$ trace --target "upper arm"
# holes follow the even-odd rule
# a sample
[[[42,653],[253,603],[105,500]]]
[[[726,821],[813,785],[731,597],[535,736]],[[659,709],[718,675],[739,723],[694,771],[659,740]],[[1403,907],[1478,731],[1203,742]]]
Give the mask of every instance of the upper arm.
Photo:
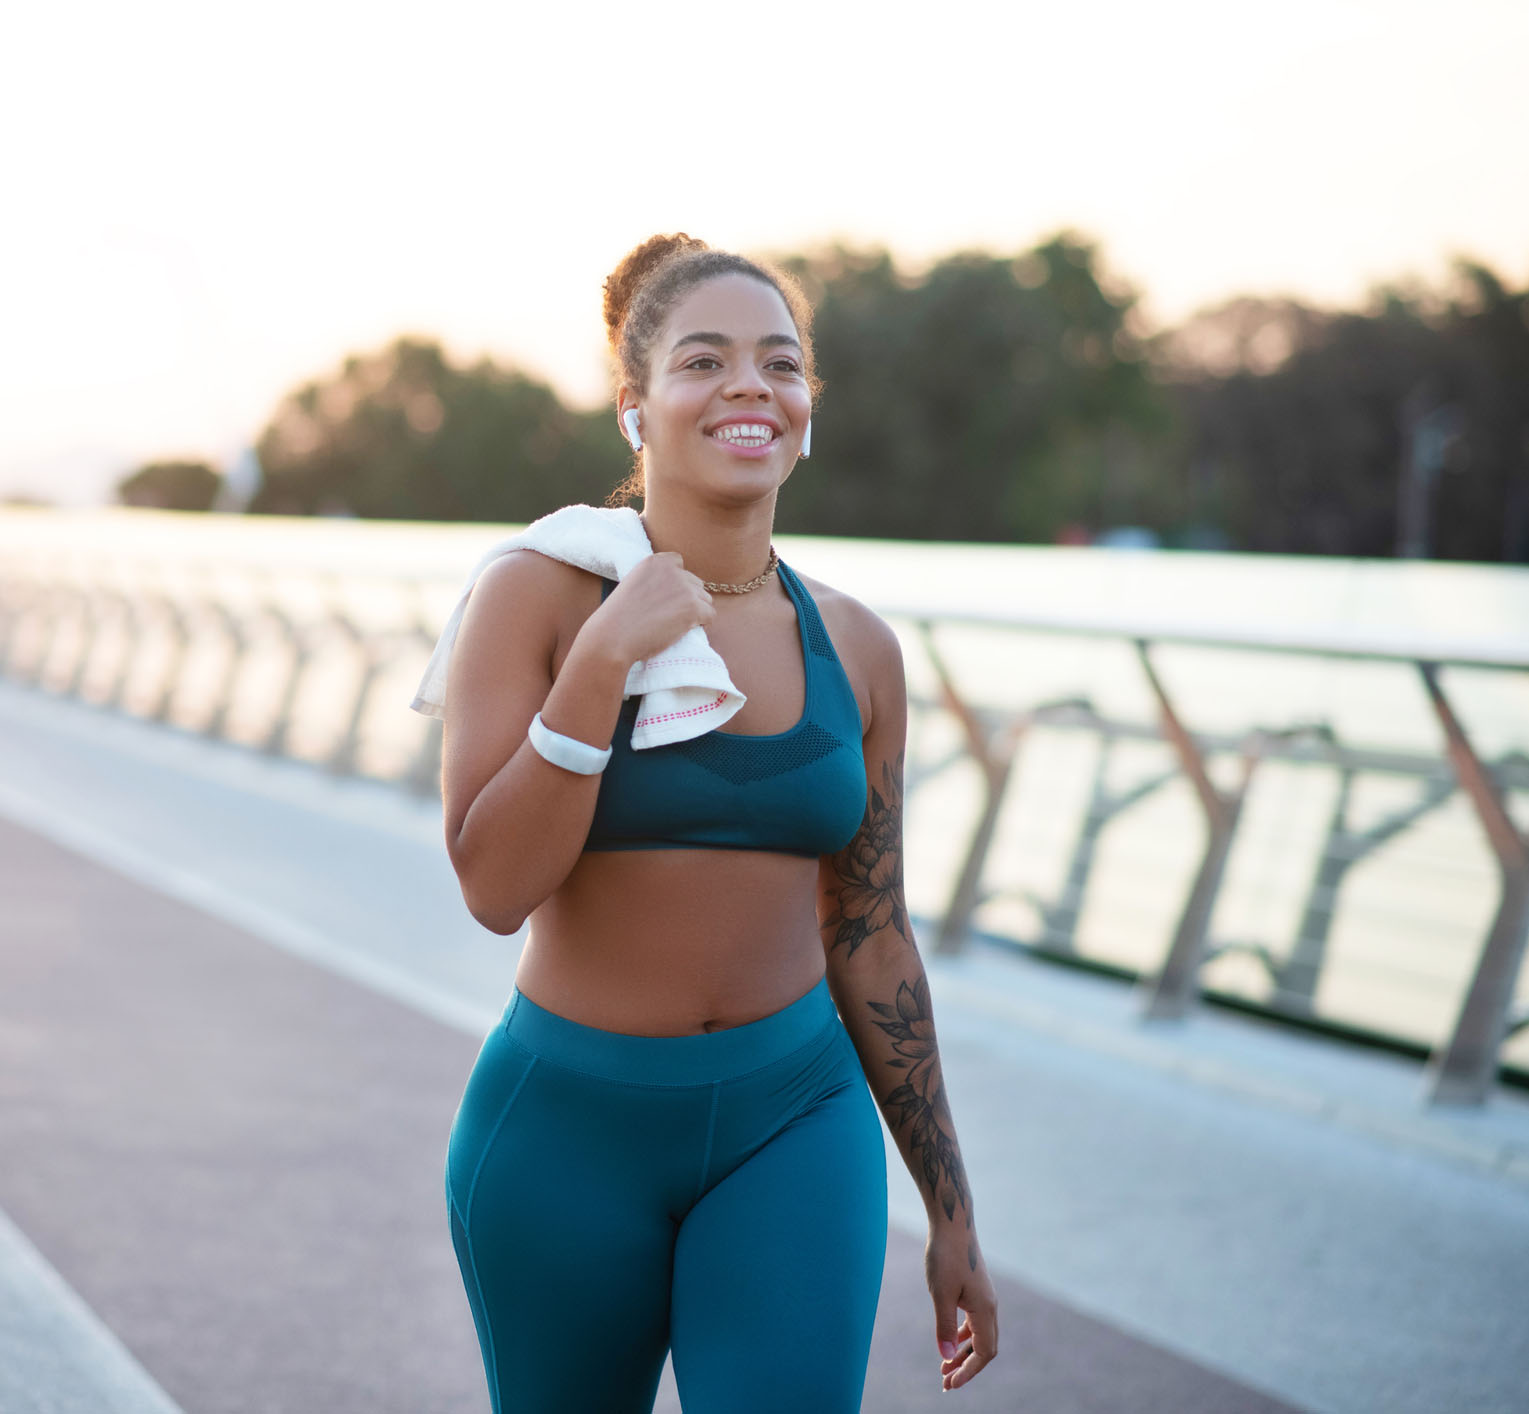
[[[532,551],[512,551],[492,563],[477,580],[469,597],[450,660],[444,716],[442,788],[447,845],[454,844],[473,801],[525,740],[531,718],[543,705],[552,685],[560,622],[567,600],[567,577],[578,572]]]
[[[855,636],[858,663],[866,676],[872,712],[862,741],[867,781],[866,811],[855,837],[841,850],[820,860],[818,912],[824,945],[831,966],[852,956],[861,945],[888,928],[905,942],[913,942],[903,893],[903,771],[907,724],[906,686],[900,645],[895,634],[879,617],[857,606],[861,620]]]

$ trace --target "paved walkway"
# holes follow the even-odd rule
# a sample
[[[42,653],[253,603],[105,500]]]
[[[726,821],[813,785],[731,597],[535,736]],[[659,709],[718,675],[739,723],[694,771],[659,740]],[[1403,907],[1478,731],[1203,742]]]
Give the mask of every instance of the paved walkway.
[[[456,1095],[513,974],[514,948],[471,925],[444,865],[434,812],[385,789],[337,781],[0,686],[0,1070],[0,1319],[0,1408],[10,1414],[200,1411],[466,1411],[486,1408],[472,1330],[443,1225],[440,1162]],[[1503,1410],[1519,1409],[1529,1344],[1520,1302],[1529,1250],[1529,1105],[1509,1094],[1475,1115],[1422,1112],[1417,1067],[1211,1012],[1180,1028],[1142,1029],[1124,988],[979,950],[958,965],[930,961],[937,1020],[986,1247],[1002,1286],[1003,1357],[958,1398],[972,1411]],[[941,1409],[912,1184],[896,1165],[887,1267],[865,1410]],[[658,1409],[679,1409],[667,1376]]]

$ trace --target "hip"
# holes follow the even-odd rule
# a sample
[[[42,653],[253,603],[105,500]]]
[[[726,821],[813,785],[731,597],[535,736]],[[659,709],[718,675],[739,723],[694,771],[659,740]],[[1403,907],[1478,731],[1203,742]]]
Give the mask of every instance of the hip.
[[[675,1220],[741,1163],[788,1132],[813,1135],[811,1148],[821,1152],[825,1177],[842,1168],[847,1155],[858,1155],[857,1164],[878,1170],[883,1162],[880,1126],[856,1053],[832,1003],[825,978],[782,1009],[741,1026],[695,1035],[650,1036],[599,1030],[568,1019],[513,992],[502,1021],[485,1040],[454,1121],[448,1155],[448,1187],[459,1210],[470,1214],[482,1174],[513,1175],[517,1189],[548,1183],[537,1197],[553,1204],[573,1186],[586,1193],[608,1189],[613,1201],[624,1204],[639,1195]]]

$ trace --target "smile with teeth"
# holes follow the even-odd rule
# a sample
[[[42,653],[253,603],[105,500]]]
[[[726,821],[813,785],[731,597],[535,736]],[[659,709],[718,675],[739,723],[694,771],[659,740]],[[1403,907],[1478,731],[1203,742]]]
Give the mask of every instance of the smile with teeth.
[[[760,447],[766,445],[775,438],[776,434],[773,428],[764,424],[737,423],[725,425],[714,430],[710,435],[714,438],[734,445],[748,447]]]

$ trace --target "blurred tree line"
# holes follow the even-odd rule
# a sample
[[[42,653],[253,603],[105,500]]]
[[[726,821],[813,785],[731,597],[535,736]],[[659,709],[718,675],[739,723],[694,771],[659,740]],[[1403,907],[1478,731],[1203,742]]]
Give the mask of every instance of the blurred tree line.
[[[119,482],[117,486],[118,499],[124,505],[150,508],[204,511],[212,508],[222,480],[217,471],[205,463],[182,460],[167,460],[145,464]]]
[[[403,338],[378,354],[349,357],[335,376],[303,386],[284,399],[256,444],[264,481],[248,509],[284,513],[333,513],[419,520],[523,522],[572,501],[602,501],[626,471],[629,455],[610,415],[568,409],[548,385],[484,359],[465,369],[452,366],[437,343]]]
[[[1238,549],[1368,556],[1403,554],[1480,561],[1529,562],[1529,291],[1509,292],[1489,269],[1461,260],[1447,291],[1402,287],[1378,290],[1368,312],[1329,312],[1290,301],[1235,300],[1157,338],[1153,365],[1177,403],[1182,434],[1182,502],[1193,514],[1222,525]]]
[[[1162,333],[1147,329],[1134,292],[1108,277],[1094,244],[1065,232],[1013,257],[961,252],[912,277],[884,251],[837,248],[784,260],[812,297],[824,403],[814,423],[814,458],[798,468],[779,503],[782,531],[920,539],[1044,542],[1091,539],[1113,528],[1137,527],[1169,545],[1370,556],[1404,553],[1473,560],[1529,561],[1529,291],[1511,292],[1484,266],[1461,261],[1449,288],[1389,287],[1363,312],[1330,312],[1287,300],[1236,299]],[[601,502],[628,471],[629,456],[608,410],[571,410],[545,383],[487,360],[458,368],[433,341],[404,338],[286,396],[256,444],[265,479],[249,510],[399,518],[523,522],[571,501]],[[144,468],[120,488],[135,504],[209,505],[208,479],[167,464]]]

